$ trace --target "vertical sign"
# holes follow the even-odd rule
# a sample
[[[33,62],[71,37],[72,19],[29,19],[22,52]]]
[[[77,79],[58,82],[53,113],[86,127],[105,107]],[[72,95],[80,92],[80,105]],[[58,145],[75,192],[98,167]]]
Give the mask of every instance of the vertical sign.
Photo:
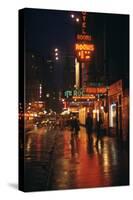
[[[75,45],[76,56],[78,60],[78,61],[83,62],[85,62],[90,61],[92,52],[94,51],[94,44],[92,44],[92,39],[90,35],[87,35],[87,29],[86,31],[87,26],[86,22],[87,18],[87,14],[86,12],[82,12],[82,17],[81,30],[81,34],[77,34],[77,38],[76,36],[77,41]]]
[[[82,12],[82,34],[85,35],[86,33],[86,12]]]

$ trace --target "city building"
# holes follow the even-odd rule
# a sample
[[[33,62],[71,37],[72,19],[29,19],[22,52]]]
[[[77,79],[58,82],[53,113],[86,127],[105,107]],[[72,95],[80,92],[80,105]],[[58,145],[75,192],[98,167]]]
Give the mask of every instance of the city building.
[[[40,101],[40,100],[42,101],[44,97],[43,96],[43,87],[42,74],[42,70],[44,66],[44,62],[43,57],[39,55],[40,54],[29,50],[26,51],[26,55],[25,70],[26,68],[25,75],[25,83],[26,89],[25,87],[26,95],[26,99],[25,99],[27,103],[29,102]],[[41,91],[41,95],[40,93]]]
[[[108,97],[109,113],[109,122],[110,134],[113,134],[119,136],[123,136],[121,137],[125,140],[128,140],[129,134],[129,89],[124,85],[124,81],[120,80],[110,85],[108,93]]]

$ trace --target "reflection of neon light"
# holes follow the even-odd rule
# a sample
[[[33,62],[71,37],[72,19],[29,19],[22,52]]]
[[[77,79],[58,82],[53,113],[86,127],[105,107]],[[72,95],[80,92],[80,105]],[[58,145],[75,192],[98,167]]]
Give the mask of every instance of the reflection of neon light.
[[[85,52],[81,51],[81,59],[84,59],[84,53]]]
[[[99,121],[99,110],[97,110],[97,121]]]

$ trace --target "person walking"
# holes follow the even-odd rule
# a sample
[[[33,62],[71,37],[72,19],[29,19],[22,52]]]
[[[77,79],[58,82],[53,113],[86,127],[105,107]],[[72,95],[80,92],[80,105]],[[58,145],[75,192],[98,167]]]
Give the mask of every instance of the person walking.
[[[88,136],[88,150],[91,150],[93,146],[93,139],[92,135],[93,123],[93,119],[91,115],[91,113],[88,113],[87,117],[85,122],[86,132]]]
[[[76,117],[75,115],[71,120],[71,131],[75,134],[73,135],[78,135],[80,129],[79,122],[79,121]]]
[[[85,124],[87,134],[91,134],[92,132],[93,125],[93,121],[92,117],[90,113],[88,113]]]
[[[102,123],[103,123],[101,118],[100,117],[98,122],[97,120],[96,127],[96,134],[97,136],[96,145],[97,147],[100,140],[102,145],[102,136],[101,129]]]

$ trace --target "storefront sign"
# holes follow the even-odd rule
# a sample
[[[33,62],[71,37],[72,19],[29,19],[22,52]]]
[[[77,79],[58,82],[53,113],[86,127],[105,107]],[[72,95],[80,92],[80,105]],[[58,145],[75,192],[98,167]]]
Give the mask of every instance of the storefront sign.
[[[68,90],[64,92],[64,96],[67,98],[75,96],[83,96],[83,89],[76,89],[72,90]]]
[[[97,98],[93,95],[86,95],[88,94],[85,95],[80,97],[78,96],[73,96],[73,99],[80,100],[89,100],[87,99],[92,100],[96,99]]]
[[[109,96],[110,96],[114,95],[118,93],[122,92],[122,80],[120,80],[110,86],[109,89],[109,94],[108,92]]]
[[[91,94],[105,94],[107,92],[107,88],[105,87],[87,87],[85,90],[86,93]]]
[[[90,99],[92,98],[92,99],[96,96],[103,94],[106,94],[107,90],[106,87],[87,87],[83,89],[82,88],[80,89],[66,90],[64,93],[64,97],[68,98],[70,97],[80,99],[78,98],[88,99],[86,98]]]

